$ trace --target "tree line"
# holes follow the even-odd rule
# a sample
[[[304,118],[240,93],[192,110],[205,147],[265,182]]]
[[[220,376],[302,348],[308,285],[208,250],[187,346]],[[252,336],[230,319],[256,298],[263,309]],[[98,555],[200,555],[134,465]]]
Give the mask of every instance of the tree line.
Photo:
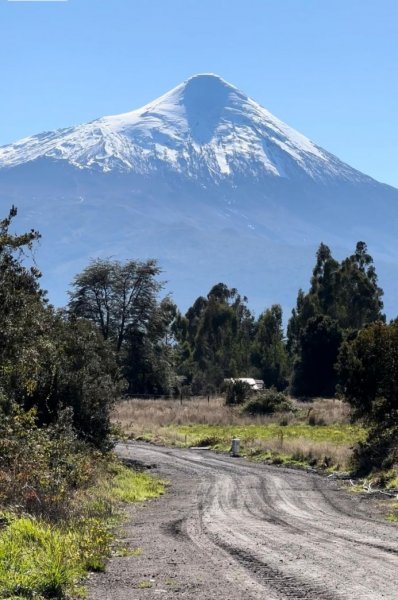
[[[338,262],[323,242],[318,249],[308,292],[300,290],[285,333],[281,306],[277,304],[265,309],[257,318],[249,308],[247,298],[223,283],[214,284],[206,296],[200,296],[183,315],[170,296],[161,297],[164,286],[158,261],[96,259],[85,267],[72,281],[67,307],[57,310],[50,305],[40,285],[40,273],[35,266],[27,267],[24,256],[40,237],[36,230],[17,236],[10,233],[10,226],[17,213],[14,207],[0,225],[0,402],[5,414],[13,403],[28,409],[35,407],[41,425],[55,423],[66,406],[72,410],[74,427],[83,439],[100,447],[109,442],[111,406],[121,394],[177,394],[181,393],[206,394],[219,391],[227,378],[253,377],[278,390],[289,390],[293,395],[306,398],[342,394],[353,406],[355,416],[368,421],[373,437],[372,448],[363,446],[362,455],[380,464],[390,452],[397,427],[398,399],[398,375],[394,358],[398,350],[398,322],[386,323],[375,266],[364,242],[358,242],[352,255]]]

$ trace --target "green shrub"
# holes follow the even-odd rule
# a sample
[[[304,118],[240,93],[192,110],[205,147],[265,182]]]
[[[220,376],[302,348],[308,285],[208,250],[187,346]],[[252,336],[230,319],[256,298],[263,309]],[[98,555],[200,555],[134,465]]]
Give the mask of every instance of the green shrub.
[[[384,470],[388,471],[398,464],[398,429],[397,425],[389,426],[383,423],[372,427],[368,430],[368,434],[366,440],[361,442],[355,447],[352,459],[352,464],[355,474],[359,476],[363,476],[368,475],[371,471]]]
[[[228,383],[226,389],[226,404],[228,405],[243,404],[251,394],[252,392],[250,385],[246,381],[236,380]]]
[[[261,392],[257,392],[247,403],[244,408],[244,412],[254,415],[271,414],[278,412],[289,412],[293,411],[293,406],[291,402],[283,392],[278,392],[274,387]]]
[[[94,462],[101,458],[99,453],[95,453],[84,444],[77,440],[70,423],[71,417],[67,412],[62,414],[57,425],[41,429],[37,425],[35,411],[26,412],[14,405],[10,414],[0,416],[0,503],[4,506],[18,506],[20,511],[25,511],[35,515],[43,515],[52,520],[62,519],[70,513],[71,505],[76,489],[84,487],[91,482],[96,467]]]
[[[398,344],[398,319],[388,324],[381,322],[374,323],[360,331],[354,339],[349,340],[342,345],[337,366],[340,379],[340,393],[353,409],[353,418],[362,420],[369,426],[367,439],[355,449],[353,465],[357,472],[364,475],[376,469],[388,469],[398,461]]]

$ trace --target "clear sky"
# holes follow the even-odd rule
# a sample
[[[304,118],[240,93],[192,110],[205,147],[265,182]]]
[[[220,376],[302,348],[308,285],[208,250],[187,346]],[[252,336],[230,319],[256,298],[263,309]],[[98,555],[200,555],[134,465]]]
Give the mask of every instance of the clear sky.
[[[240,88],[280,118],[353,166],[383,182],[398,186],[398,0],[68,0],[62,1],[0,0],[0,145],[43,131],[89,121],[101,116],[132,110],[155,98],[196,72],[215,72]]]

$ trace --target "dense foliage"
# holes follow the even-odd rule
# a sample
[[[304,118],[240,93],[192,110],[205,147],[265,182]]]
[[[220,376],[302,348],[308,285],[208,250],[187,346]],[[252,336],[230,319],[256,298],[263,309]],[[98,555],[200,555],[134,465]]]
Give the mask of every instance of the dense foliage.
[[[173,368],[173,358],[171,325],[176,313],[176,307],[168,296],[159,302],[158,295],[163,286],[157,279],[161,271],[155,260],[140,261],[130,260],[123,263],[115,260],[102,259],[93,261],[79,274],[75,277],[70,295],[69,314],[79,319],[83,318],[94,324],[102,337],[115,352],[117,363],[127,384],[127,392],[131,394],[143,394],[147,393],[170,394],[175,386],[175,374]]]
[[[306,295],[301,289],[298,295],[296,308],[292,312],[287,331],[289,352],[293,362],[292,392],[299,396],[334,395],[336,381],[335,364],[342,339],[372,322],[385,319],[382,313],[383,304],[381,299],[383,292],[378,286],[377,277],[372,258],[368,253],[365,242],[358,242],[354,254],[339,262],[334,259],[329,248],[325,244],[321,244],[317,252],[316,261],[312,276],[310,290]]]
[[[246,404],[244,408],[245,412],[252,415],[267,415],[279,412],[290,412],[293,410],[293,406],[287,395],[282,392],[278,392],[275,388],[271,388],[251,395],[252,396]]]
[[[161,493],[163,486],[144,475],[136,476],[115,463],[107,451],[111,446],[110,414],[115,400],[120,394],[121,372],[116,360],[117,350],[86,315],[55,310],[47,302],[45,293],[40,286],[40,273],[32,261],[31,249],[40,236],[35,230],[19,236],[10,232],[17,212],[13,207],[7,218],[0,221],[0,598],[57,598],[74,597],[79,591],[76,586],[87,571],[103,569],[113,541],[109,526],[116,501],[144,498]]]
[[[94,470],[91,452],[87,446],[77,440],[72,424],[71,413],[67,410],[61,415],[57,423],[45,428],[39,427],[34,409],[27,412],[14,405],[9,414],[3,416],[0,422],[0,506],[11,505],[36,516],[44,516],[48,519],[55,520],[66,517],[72,509],[73,498],[76,489],[89,484],[92,479]]]
[[[70,409],[74,427],[79,437],[101,448],[107,446],[110,429],[109,415],[112,405],[118,394],[119,373],[110,348],[90,323],[72,318],[62,311],[56,311],[48,304],[39,284],[40,273],[35,266],[25,267],[23,259],[39,236],[35,231],[20,236],[12,235],[9,231],[17,210],[12,209],[7,219],[0,222],[0,399],[2,410],[9,414],[15,404],[27,410],[35,409],[39,424],[48,425],[56,423],[64,409]]]
[[[344,343],[340,352],[338,364],[339,375],[341,380],[340,391],[352,407],[354,418],[363,420],[369,428],[368,439],[359,445],[355,454],[355,460],[358,471],[366,472],[375,467],[387,469],[398,463],[398,319],[389,324],[377,322],[360,331],[355,338]]]
[[[184,377],[193,393],[207,393],[218,389],[223,385],[224,379],[249,376],[264,380],[267,385],[274,385],[281,389],[287,386],[287,355],[283,339],[281,307],[277,305],[266,311],[257,320],[248,308],[246,297],[241,297],[236,289],[227,287],[224,283],[219,283],[212,288],[206,297],[199,297],[185,315],[178,315],[173,327],[178,344],[177,365],[179,375]]]
[[[204,392],[214,390],[222,385],[224,378],[232,377],[249,369],[249,361],[251,337],[253,330],[253,318],[246,305],[247,299],[240,296],[236,289],[229,289],[226,285],[219,283],[212,288],[206,298],[199,297],[187,312],[185,317],[179,316],[174,327],[177,339],[180,343],[180,360],[179,371],[192,386],[193,392]]]
[[[335,392],[337,377],[335,366],[342,338],[342,331],[337,322],[328,316],[320,315],[309,318],[298,339],[299,346],[292,376],[292,389],[295,395],[309,397],[320,396],[332,397]]]
[[[252,391],[250,385],[245,381],[238,379],[234,380],[232,379],[226,383],[225,388],[225,403],[228,405],[237,405],[242,404],[252,395]]]
[[[276,304],[267,309],[256,319],[247,306],[247,298],[241,296],[237,290],[220,283],[214,286],[206,297],[199,297],[184,315],[178,314],[173,324],[173,329],[177,341],[175,363],[178,374],[193,393],[206,393],[220,388],[225,379],[247,377],[263,380],[266,387],[276,387],[280,392],[289,386],[294,395],[303,397],[334,396],[337,379],[335,366],[342,341],[369,323],[384,319],[382,312],[382,291],[379,287],[373,261],[364,242],[358,242],[353,254],[340,262],[334,259],[329,248],[323,243],[319,247],[308,293],[299,290],[296,306],[288,323],[286,340],[284,336],[281,307]]]
[[[251,351],[251,359],[252,363],[255,368],[254,373],[258,378],[263,380],[266,387],[275,387],[279,390],[285,389],[289,382],[289,360],[284,337],[282,319],[282,310],[280,305],[274,305],[261,314],[256,324],[256,330]]]

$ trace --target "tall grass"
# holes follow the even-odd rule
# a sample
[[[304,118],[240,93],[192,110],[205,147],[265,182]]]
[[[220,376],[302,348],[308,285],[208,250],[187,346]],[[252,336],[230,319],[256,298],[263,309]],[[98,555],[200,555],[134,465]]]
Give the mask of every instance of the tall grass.
[[[225,405],[225,399],[221,397],[213,397],[209,399],[201,397],[196,397],[184,400],[181,405],[178,400],[153,400],[131,399],[119,402],[116,406],[112,416],[113,422],[119,423],[125,433],[139,435],[158,427],[198,424],[209,425],[225,425],[266,424],[272,422],[279,422],[281,418],[280,414],[273,416],[251,416],[243,413],[239,407]],[[318,424],[348,423],[350,419],[349,406],[339,400],[326,400],[318,399],[311,402],[300,402],[294,401],[295,412],[284,415],[288,422],[306,422],[310,420]]]
[[[243,412],[240,407],[226,406],[223,398],[195,398],[191,400],[184,400],[182,406],[178,400],[147,400],[133,399],[121,402],[117,405],[113,417],[127,436],[157,443],[182,447],[197,446],[208,446],[221,451],[228,451],[233,437],[241,438],[242,453],[248,456],[279,462],[301,463],[325,467],[348,468],[354,445],[365,437],[365,430],[359,426],[350,424],[350,415],[348,406],[339,400],[317,399],[311,402],[299,402],[292,400],[294,411],[267,416],[251,416]]]

